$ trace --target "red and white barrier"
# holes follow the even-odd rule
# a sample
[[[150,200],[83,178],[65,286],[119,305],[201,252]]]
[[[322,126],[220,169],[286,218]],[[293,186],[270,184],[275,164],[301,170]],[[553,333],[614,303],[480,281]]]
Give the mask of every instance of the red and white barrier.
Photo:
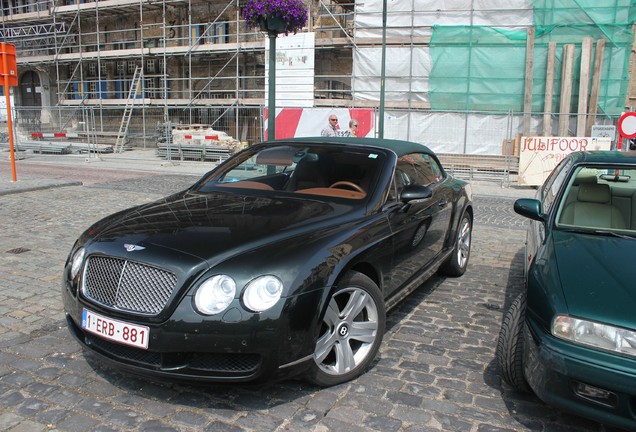
[[[220,136],[216,135],[184,135],[184,139],[189,140],[211,140],[218,141]]]
[[[375,112],[373,108],[281,108],[276,110],[276,139],[281,139],[299,137],[311,137],[320,136],[322,129],[329,124],[328,119],[331,114],[338,116],[340,130],[349,130],[349,120],[354,119],[358,122],[357,136],[361,138],[375,136]],[[263,123],[264,122],[265,136],[267,139],[268,113],[266,108]]]
[[[76,133],[74,133],[58,132],[52,133],[34,132],[35,133],[31,133],[32,138],[77,138],[80,136]]]

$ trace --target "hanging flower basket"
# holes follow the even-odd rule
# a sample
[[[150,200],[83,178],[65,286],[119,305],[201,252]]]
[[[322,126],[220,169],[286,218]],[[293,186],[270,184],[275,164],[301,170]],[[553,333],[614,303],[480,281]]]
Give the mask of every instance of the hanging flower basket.
[[[269,17],[262,18],[259,24],[260,29],[265,32],[269,33],[270,32],[274,32],[278,34],[283,33],[287,33],[288,24],[279,16],[267,16]]]
[[[249,28],[261,29],[269,34],[283,34],[296,33],[306,25],[307,19],[307,9],[302,0],[247,0],[242,12],[242,16]]]

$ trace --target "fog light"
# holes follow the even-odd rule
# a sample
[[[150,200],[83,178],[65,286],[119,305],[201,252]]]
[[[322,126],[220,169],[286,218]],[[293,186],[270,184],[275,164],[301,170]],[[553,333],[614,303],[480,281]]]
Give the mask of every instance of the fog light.
[[[586,400],[608,407],[615,408],[617,404],[617,395],[610,391],[583,383],[579,382],[572,382],[572,391],[578,396]]]

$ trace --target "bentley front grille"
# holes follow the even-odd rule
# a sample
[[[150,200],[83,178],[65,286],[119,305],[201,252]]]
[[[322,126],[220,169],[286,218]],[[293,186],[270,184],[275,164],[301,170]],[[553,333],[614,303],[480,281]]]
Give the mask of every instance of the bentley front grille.
[[[83,280],[82,293],[88,298],[102,305],[110,308],[148,315],[156,315],[165,307],[177,284],[177,279],[174,273],[158,268],[139,263],[112,257],[95,256],[88,259]]]

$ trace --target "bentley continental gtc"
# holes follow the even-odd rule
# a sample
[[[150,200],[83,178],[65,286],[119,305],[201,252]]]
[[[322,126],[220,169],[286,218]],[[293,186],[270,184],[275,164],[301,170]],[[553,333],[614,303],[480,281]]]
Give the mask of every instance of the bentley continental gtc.
[[[157,201],[113,214],[89,227],[74,243],[63,272],[63,301],[69,330],[86,350],[120,370],[162,379],[228,382],[280,379],[298,375],[319,386],[331,386],[357,377],[372,365],[385,331],[386,312],[436,272],[455,277],[464,274],[469,258],[473,217],[470,185],[447,174],[434,153],[424,145],[404,141],[346,138],[305,138],[256,144],[236,154],[209,172],[190,188]]]
[[[518,199],[514,205],[515,212],[530,219],[527,237],[525,259],[525,288],[514,300],[504,317],[497,347],[497,356],[503,380],[518,390],[533,392],[546,403],[602,423],[636,431],[636,268],[633,257],[636,252],[636,152],[574,152],[561,161],[538,191],[536,199]]]

